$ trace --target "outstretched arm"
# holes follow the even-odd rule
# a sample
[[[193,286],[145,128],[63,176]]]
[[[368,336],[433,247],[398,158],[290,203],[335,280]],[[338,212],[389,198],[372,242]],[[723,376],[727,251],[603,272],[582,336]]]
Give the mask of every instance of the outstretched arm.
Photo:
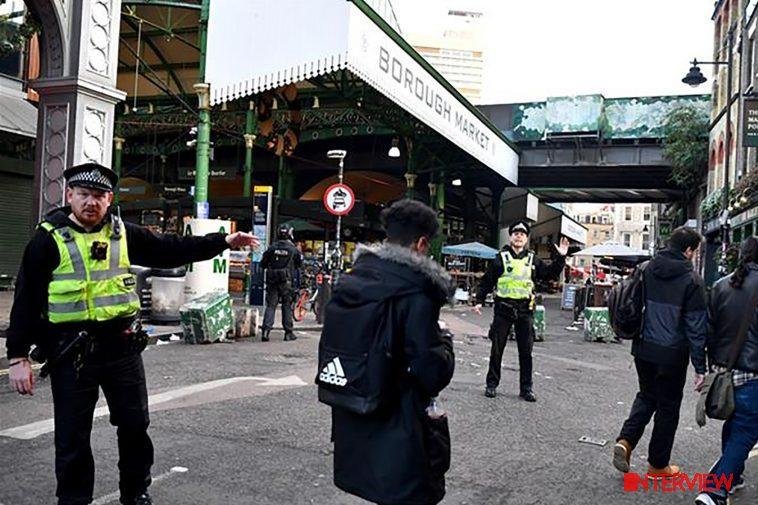
[[[227,235],[219,233],[213,233],[203,236],[181,236],[173,234],[159,235],[143,227],[129,223],[125,223],[129,248],[130,262],[142,266],[158,268],[175,268],[189,263],[211,259],[230,247],[251,246],[255,247],[258,243],[258,239],[251,235],[243,232]]]

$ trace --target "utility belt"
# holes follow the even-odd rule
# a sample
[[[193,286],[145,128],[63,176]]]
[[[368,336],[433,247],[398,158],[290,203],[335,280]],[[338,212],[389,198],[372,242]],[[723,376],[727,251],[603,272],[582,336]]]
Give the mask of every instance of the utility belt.
[[[508,299],[495,297],[494,310],[496,314],[504,316],[510,320],[515,321],[519,314],[529,314],[535,312],[536,306],[535,298],[532,294],[531,298],[515,300],[517,299]]]
[[[268,268],[266,275],[266,279],[269,284],[275,285],[286,284],[287,282],[291,282],[293,276],[291,269],[287,268],[278,269],[272,268]]]
[[[72,362],[77,372],[88,363],[94,361],[110,360],[133,354],[139,354],[146,348],[149,337],[142,327],[140,319],[135,318],[127,328],[112,332],[108,332],[103,328],[88,328],[77,331],[73,329],[66,329],[57,333],[53,345],[46,348],[40,346],[36,347],[29,356],[38,363],[44,363],[40,373],[43,378],[47,375],[58,365],[65,362]]]

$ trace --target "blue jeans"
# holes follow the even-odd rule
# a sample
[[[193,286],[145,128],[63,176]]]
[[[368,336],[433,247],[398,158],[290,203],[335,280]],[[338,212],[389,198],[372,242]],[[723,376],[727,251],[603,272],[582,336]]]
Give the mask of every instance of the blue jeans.
[[[735,405],[735,411],[731,418],[724,423],[722,430],[722,455],[711,472],[717,475],[724,475],[726,479],[732,474],[732,486],[738,482],[744,470],[746,460],[750,452],[758,441],[758,380],[753,380],[735,389],[734,393]],[[723,497],[727,497],[727,489],[722,486],[717,489],[708,491]]]

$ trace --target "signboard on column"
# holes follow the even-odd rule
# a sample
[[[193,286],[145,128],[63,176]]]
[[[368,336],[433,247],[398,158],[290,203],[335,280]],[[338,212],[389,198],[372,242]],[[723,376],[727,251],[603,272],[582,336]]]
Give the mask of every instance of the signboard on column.
[[[252,233],[260,239],[260,244],[259,248],[253,251],[251,266],[251,273],[249,295],[249,304],[255,306],[260,306],[264,305],[265,295],[265,285],[264,272],[260,265],[263,253],[269,246],[271,242],[271,228],[273,193],[273,186],[255,186],[253,198],[252,221],[253,226]]]
[[[746,99],[744,102],[743,119],[744,117],[743,143],[743,147],[758,147],[758,100],[752,99]]]
[[[211,292],[228,292],[229,266],[229,248],[210,260],[188,264],[187,269],[185,288],[186,301],[189,301]],[[209,233],[228,233],[231,226],[231,221],[208,219],[200,219],[196,218],[190,220],[184,231],[184,235],[205,235]]]

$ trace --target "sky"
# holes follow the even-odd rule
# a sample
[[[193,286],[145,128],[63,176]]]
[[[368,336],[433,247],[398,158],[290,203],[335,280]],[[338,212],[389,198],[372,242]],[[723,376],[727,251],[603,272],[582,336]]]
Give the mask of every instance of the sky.
[[[693,58],[707,61],[712,60],[714,0],[391,0],[400,25],[406,37],[413,30],[422,31],[426,25],[442,21],[449,7],[483,9],[484,85],[481,103],[513,103],[545,100],[548,96],[566,96],[586,94],[601,94],[608,98],[619,97],[710,93],[710,82],[693,89],[681,82]],[[703,73],[710,78],[710,69],[703,66]]]

